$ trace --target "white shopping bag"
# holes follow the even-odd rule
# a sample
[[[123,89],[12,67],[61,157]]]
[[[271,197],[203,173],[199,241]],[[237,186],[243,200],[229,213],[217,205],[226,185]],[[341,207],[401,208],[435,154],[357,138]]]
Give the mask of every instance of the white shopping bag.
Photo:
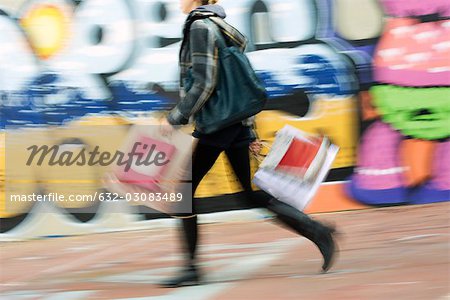
[[[318,140],[293,127],[287,125],[277,133],[276,139],[269,154],[261,164],[253,179],[253,183],[263,190],[280,200],[302,211],[306,208],[316,193],[320,185],[326,177],[337,154],[339,149],[336,145],[330,144],[327,139]],[[279,168],[280,164],[286,156],[293,144],[294,138],[298,138],[297,143],[316,143],[317,150],[313,156],[308,159],[309,165],[300,172],[294,168]],[[299,162],[305,162],[301,158]],[[293,154],[300,154],[294,151]],[[290,161],[296,162],[296,159]]]

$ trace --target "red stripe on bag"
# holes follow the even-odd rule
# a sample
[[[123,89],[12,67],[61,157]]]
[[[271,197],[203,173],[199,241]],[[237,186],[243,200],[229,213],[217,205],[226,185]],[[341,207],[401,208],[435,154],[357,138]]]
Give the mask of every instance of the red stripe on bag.
[[[319,151],[322,141],[319,139],[314,139],[313,143],[294,138],[285,154],[280,162],[276,168],[277,170],[297,173],[299,175],[304,175],[305,173],[311,165],[316,156]]]

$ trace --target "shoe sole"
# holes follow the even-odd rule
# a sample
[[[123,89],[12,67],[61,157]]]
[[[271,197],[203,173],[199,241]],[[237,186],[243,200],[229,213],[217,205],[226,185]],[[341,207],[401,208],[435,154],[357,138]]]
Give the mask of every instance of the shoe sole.
[[[189,282],[185,282],[175,285],[166,285],[162,284],[161,287],[166,288],[172,288],[187,287],[192,286],[201,285],[201,282],[199,281],[187,281]]]

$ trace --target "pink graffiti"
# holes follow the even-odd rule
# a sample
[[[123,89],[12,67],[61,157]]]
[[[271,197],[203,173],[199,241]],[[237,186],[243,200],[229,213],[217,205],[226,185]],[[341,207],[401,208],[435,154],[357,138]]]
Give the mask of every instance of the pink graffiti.
[[[403,166],[401,165],[398,150],[403,136],[398,132],[394,130],[388,125],[380,121],[377,121],[367,129],[361,141],[358,156],[358,167],[355,173],[354,180],[356,180],[356,185],[360,188],[374,190],[391,189],[405,186]]]
[[[431,14],[438,13],[442,16],[450,16],[450,2],[447,0],[380,0],[385,10],[388,15],[400,17],[407,16],[412,16],[427,15]]]
[[[449,157],[450,149],[450,141],[446,141],[448,142],[439,143],[436,147],[432,169],[431,187],[435,188],[439,190],[450,190],[450,155]]]
[[[383,35],[377,47],[376,53],[374,57],[374,76],[376,81],[392,84],[407,86],[435,86],[450,85],[450,41],[448,38],[450,35],[450,20],[434,22],[423,23],[411,18],[403,18],[399,19],[392,19],[388,21]]]

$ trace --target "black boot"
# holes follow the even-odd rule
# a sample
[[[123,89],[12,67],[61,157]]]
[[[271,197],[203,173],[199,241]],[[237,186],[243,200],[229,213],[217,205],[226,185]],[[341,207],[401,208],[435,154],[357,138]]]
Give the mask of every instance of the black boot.
[[[172,278],[160,284],[164,287],[170,287],[174,288],[176,287],[196,285],[200,283],[200,279],[199,272],[197,268],[195,263],[196,259],[196,252],[198,240],[198,229],[197,216],[181,218],[182,224],[182,235],[185,248],[186,259],[187,263],[187,267],[183,268],[179,274]]]
[[[167,281],[161,283],[162,288],[163,287],[170,288],[174,288],[186,286],[192,286],[200,284],[200,278],[199,273],[197,269],[194,265],[187,267],[180,272],[181,273],[172,278],[167,280]]]
[[[310,240],[319,248],[324,260],[322,267],[323,273],[329,270],[333,263],[337,249],[333,236],[335,232],[335,228],[323,224],[310,218],[308,215],[276,199],[271,199],[267,207],[268,209],[276,214],[276,218],[291,229]]]

